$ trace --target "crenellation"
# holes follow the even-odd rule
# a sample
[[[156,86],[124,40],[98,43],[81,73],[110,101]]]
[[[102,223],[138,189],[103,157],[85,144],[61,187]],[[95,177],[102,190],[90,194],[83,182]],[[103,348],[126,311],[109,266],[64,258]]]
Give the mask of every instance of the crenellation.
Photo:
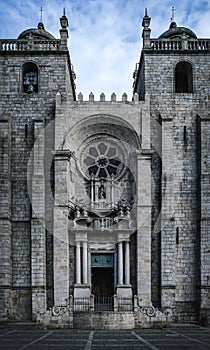
[[[111,95],[110,100],[107,100],[105,94],[103,93],[100,94],[100,97],[98,101],[96,100],[94,94],[91,92],[89,95],[89,101],[84,100],[83,94],[80,92],[78,95],[78,102],[82,102],[84,101],[85,103],[90,102],[103,102],[107,103],[114,102],[128,102],[130,103],[135,102],[139,102],[138,93],[134,94],[134,96],[131,101],[128,101],[128,98],[126,93],[123,93],[121,100],[119,100],[117,99],[117,95],[113,92]]]

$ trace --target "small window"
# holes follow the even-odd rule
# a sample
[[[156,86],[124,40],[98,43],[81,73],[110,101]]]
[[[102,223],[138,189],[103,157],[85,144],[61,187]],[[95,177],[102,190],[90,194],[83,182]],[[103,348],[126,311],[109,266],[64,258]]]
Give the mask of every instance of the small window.
[[[175,72],[175,92],[178,93],[192,93],[193,91],[193,79],[192,66],[190,63],[186,62],[180,62],[176,65]]]
[[[38,91],[38,69],[36,64],[31,62],[27,63],[25,63],[22,68],[22,74],[23,90],[24,92],[30,94],[39,92]]]

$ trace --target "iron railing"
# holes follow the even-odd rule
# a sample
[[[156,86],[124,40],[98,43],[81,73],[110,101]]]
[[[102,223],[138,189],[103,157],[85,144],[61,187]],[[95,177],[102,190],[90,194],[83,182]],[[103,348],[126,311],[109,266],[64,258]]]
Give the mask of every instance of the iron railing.
[[[117,307],[118,311],[133,311],[133,302],[131,298],[119,298],[118,296],[117,301]]]
[[[95,297],[91,294],[89,298],[73,298],[73,296],[70,296],[70,299],[65,301],[67,302],[62,305],[57,305],[53,306],[52,311],[53,316],[61,316],[68,312],[102,312],[106,311],[111,312],[109,311],[120,312],[135,312],[139,311],[144,314],[150,317],[154,317],[156,315],[156,311],[152,304],[141,304],[141,300],[135,295],[133,299],[131,298],[122,298],[116,295],[112,297]]]
[[[91,311],[91,299],[89,298],[74,298],[73,307],[73,311],[76,312],[86,312]]]
[[[113,311],[113,297],[95,297],[94,300],[94,311],[99,311],[97,312],[106,311]]]

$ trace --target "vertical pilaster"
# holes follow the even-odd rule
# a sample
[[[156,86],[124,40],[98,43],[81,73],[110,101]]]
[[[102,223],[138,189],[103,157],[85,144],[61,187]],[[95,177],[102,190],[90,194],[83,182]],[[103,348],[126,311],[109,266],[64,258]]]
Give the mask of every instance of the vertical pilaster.
[[[65,300],[69,298],[69,280],[70,276],[69,265],[69,246],[68,217],[68,191],[69,161],[71,154],[69,150],[58,150],[55,154],[55,192],[54,215],[54,227],[53,231],[54,239],[54,304],[61,304],[65,302]]]
[[[12,229],[10,220],[11,218],[11,199],[10,162],[11,157],[10,152],[10,135],[9,124],[7,120],[1,120],[0,123],[0,181],[1,188],[0,203],[0,272],[0,319],[4,319],[9,317],[10,303],[10,299],[12,276],[12,265],[11,240]]]
[[[46,309],[46,243],[45,220],[45,189],[44,166],[45,148],[44,125],[43,121],[38,121],[34,123],[34,137],[35,141],[33,151],[33,161],[32,184],[32,191],[31,195],[32,201],[32,209],[31,232],[31,272],[32,294],[32,316],[35,320],[38,312],[44,312]]]
[[[210,138],[210,119],[200,119],[199,121],[200,127],[198,131],[200,136],[200,177],[199,175],[200,183],[200,282],[201,286],[200,293],[200,317],[204,325],[210,325],[210,301],[209,297],[210,293],[210,257],[209,244],[210,222],[210,212],[209,208],[210,198],[210,172],[209,174],[210,164],[209,152],[210,146],[209,142]]]
[[[152,151],[148,149],[138,151],[137,156],[137,221],[137,290],[138,296],[142,299],[142,303],[147,304],[151,302],[151,159]]]
[[[162,308],[173,308],[175,303],[175,295],[176,273],[176,261],[175,257],[176,251],[176,237],[174,227],[174,204],[173,200],[174,198],[173,167],[174,165],[173,158],[172,129],[172,121],[171,117],[166,119],[162,119],[162,187],[161,228],[161,304]]]

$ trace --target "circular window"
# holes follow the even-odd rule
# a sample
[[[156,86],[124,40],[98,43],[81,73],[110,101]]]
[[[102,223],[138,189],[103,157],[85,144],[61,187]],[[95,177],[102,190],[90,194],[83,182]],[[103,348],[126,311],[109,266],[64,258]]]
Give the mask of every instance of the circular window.
[[[99,137],[90,141],[83,146],[81,154],[80,165],[82,171],[86,177],[91,178],[91,177],[102,178],[112,177],[116,178],[121,176],[124,171],[125,167],[125,151],[122,146],[117,140],[107,137]]]

